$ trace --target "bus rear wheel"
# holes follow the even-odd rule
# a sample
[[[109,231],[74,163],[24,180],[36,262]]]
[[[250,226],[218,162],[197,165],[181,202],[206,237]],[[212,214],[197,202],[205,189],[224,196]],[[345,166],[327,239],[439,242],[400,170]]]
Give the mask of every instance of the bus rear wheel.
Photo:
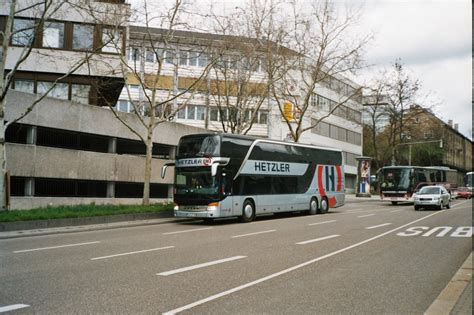
[[[255,207],[252,201],[248,200],[245,200],[244,205],[243,203],[242,216],[240,217],[240,221],[243,222],[252,222],[255,216]]]
[[[316,198],[314,197],[312,197],[310,203],[308,213],[310,215],[315,215],[317,213],[318,209],[318,203]]]
[[[324,197],[321,199],[320,206],[318,209],[318,212],[319,214],[323,214],[327,213],[329,208],[328,201],[326,197]]]

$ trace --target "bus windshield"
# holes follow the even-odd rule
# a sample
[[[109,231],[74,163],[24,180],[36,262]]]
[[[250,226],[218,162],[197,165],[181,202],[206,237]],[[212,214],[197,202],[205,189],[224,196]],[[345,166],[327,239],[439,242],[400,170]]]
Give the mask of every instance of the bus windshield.
[[[382,190],[408,190],[410,186],[411,168],[389,168],[387,169],[383,169],[381,173],[381,177],[382,177],[380,181]]]
[[[219,191],[219,187],[218,183],[217,176],[211,176],[211,172],[209,167],[205,167],[201,168],[176,168],[176,195],[200,195],[213,196],[217,195]]]
[[[194,135],[191,137],[182,137],[179,143],[177,154],[177,158],[182,159],[182,158],[205,157],[214,157],[219,156],[220,150],[220,137],[217,135]]]

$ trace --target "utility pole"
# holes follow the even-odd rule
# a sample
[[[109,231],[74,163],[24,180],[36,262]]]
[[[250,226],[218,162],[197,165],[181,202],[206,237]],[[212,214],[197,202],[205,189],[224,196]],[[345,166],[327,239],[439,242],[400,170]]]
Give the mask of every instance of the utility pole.
[[[411,165],[412,145],[421,144],[432,143],[439,142],[439,147],[442,148],[443,148],[443,140],[441,139],[437,140],[423,141],[413,142],[400,143],[392,147],[392,160],[391,162],[392,166],[395,165],[395,149],[397,146],[408,145],[409,147],[409,152],[408,165],[411,166]]]

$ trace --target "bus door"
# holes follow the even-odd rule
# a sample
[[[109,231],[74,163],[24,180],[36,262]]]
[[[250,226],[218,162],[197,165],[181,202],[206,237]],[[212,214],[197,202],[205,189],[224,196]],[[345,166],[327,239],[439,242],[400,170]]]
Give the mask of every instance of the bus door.
[[[222,216],[232,216],[233,212],[232,210],[233,208],[233,204],[232,183],[233,177],[231,173],[223,171],[221,175],[221,182],[220,195],[221,193],[220,211]]]

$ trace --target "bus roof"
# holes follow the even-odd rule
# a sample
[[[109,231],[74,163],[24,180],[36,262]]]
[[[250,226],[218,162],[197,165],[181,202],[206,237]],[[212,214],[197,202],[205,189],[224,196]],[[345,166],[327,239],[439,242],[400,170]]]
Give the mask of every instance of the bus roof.
[[[331,151],[342,152],[342,149],[335,148],[331,147],[322,146],[318,146],[310,144],[290,142],[270,139],[266,138],[260,138],[251,136],[223,133],[200,133],[198,134],[192,134],[183,136],[183,138],[194,137],[214,136],[217,135],[223,138],[232,138],[249,140],[254,142],[259,141],[257,142],[262,142],[280,144],[295,146],[305,147],[317,149],[327,150]]]

